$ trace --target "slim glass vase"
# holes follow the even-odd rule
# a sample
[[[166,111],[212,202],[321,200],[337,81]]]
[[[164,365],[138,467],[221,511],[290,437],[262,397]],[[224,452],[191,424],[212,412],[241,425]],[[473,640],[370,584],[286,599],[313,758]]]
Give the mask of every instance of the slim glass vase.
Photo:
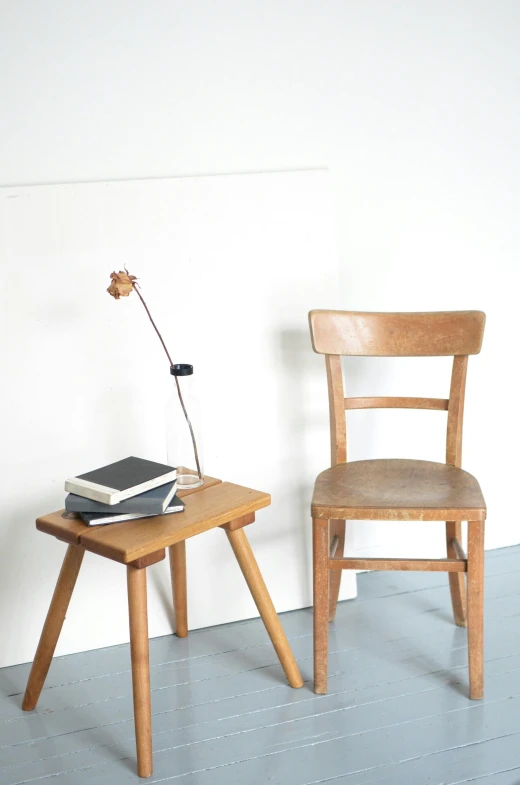
[[[167,447],[168,463],[177,468],[177,476],[178,490],[192,489],[202,485],[204,478],[202,447],[202,440],[200,426],[200,411],[194,388],[193,366],[188,364],[177,364],[170,367],[172,389],[167,404],[166,415]]]

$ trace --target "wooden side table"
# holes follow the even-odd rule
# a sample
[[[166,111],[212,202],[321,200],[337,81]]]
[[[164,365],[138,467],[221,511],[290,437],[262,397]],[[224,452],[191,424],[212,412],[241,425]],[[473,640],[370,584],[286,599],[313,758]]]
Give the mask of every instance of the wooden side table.
[[[133,693],[138,775],[147,778],[152,775],[152,743],[147,606],[146,567],[165,559],[165,548],[169,550],[176,630],[179,637],[188,635],[185,540],[213,528],[220,527],[225,531],[291,687],[300,688],[303,684],[299,670],[244,531],[244,527],[254,521],[256,511],[269,505],[271,500],[268,494],[208,477],[200,488],[179,493],[185,500],[185,512],[90,528],[63,510],[38,518],[36,524],[38,529],[68,543],[68,547],[42,632],[29,677],[22,707],[26,712],[35,708],[48,672],[85,551],[90,551],[127,565],[127,578]]]

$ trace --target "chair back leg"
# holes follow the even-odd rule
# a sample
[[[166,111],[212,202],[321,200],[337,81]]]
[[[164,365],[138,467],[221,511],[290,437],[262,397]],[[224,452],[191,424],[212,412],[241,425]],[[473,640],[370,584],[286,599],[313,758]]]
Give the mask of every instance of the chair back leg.
[[[342,557],[344,554],[346,524],[344,520],[330,520],[330,556]],[[342,570],[330,570],[329,598],[329,622],[334,621],[336,612],[339,594],[341,584]]]
[[[449,573],[449,583],[454,619],[456,625],[462,627],[466,627],[466,590],[465,577],[463,573]],[[461,543],[462,539],[462,525],[460,521],[448,521],[446,524],[446,532],[447,554],[447,558],[458,558],[459,556],[454,544],[454,539]]]

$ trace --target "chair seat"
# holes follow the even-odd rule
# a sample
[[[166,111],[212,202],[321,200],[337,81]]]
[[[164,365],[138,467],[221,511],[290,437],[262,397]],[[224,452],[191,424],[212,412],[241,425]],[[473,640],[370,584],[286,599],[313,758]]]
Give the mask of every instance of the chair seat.
[[[312,518],[350,520],[484,520],[486,515],[485,502],[477,480],[470,473],[451,465],[419,460],[389,459],[378,459],[343,463],[324,471],[317,477],[312,503]]]

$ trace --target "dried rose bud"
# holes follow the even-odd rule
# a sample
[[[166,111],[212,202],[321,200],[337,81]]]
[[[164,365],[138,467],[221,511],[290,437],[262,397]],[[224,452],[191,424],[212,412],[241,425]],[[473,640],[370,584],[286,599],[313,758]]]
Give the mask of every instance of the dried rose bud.
[[[112,272],[110,276],[112,280],[110,285],[107,289],[107,292],[117,300],[122,296],[129,296],[129,295],[133,289],[133,281],[137,280],[136,276],[130,275],[124,271],[118,271],[120,273]]]

